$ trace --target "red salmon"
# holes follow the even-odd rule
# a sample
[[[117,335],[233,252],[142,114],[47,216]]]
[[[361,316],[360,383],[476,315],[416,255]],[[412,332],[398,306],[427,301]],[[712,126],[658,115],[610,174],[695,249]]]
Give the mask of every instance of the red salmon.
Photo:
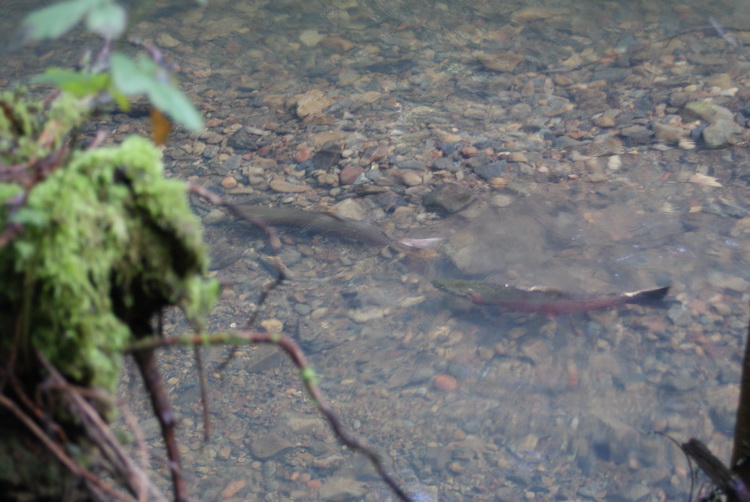
[[[456,295],[468,298],[474,303],[482,305],[492,305],[520,312],[540,313],[552,316],[605,309],[625,304],[651,304],[662,300],[668,293],[670,286],[624,293],[571,293],[552,288],[538,286],[527,289],[520,288],[505,284],[496,284],[479,281],[463,280],[437,280],[432,283],[440,290]]]

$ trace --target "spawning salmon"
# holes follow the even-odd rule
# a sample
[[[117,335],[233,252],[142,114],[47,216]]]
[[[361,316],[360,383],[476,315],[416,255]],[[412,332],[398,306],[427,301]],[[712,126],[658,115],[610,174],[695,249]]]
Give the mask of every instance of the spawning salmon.
[[[429,247],[441,239],[436,238],[428,239],[408,239],[398,240],[392,239],[375,226],[362,222],[338,216],[329,212],[309,211],[287,208],[274,208],[258,206],[242,206],[238,205],[231,208],[238,216],[255,218],[269,225],[275,225],[295,227],[308,231],[326,234],[334,234],[362,242],[383,246],[389,246],[400,251],[407,251]]]
[[[668,293],[670,286],[622,293],[572,293],[553,288],[536,286],[528,289],[520,288],[510,285],[468,280],[435,280],[432,284],[439,289],[448,293],[468,298],[475,304],[496,306],[519,312],[540,313],[552,316],[605,309],[625,304],[651,304],[662,300]]]

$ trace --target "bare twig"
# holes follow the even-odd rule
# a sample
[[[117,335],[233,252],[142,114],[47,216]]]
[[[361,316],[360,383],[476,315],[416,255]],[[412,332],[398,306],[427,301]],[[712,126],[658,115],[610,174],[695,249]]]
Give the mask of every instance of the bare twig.
[[[387,471],[380,455],[367,445],[346,433],[335,413],[328,403],[317,384],[317,378],[313,369],[307,364],[305,356],[301,348],[292,338],[278,334],[262,333],[254,331],[239,331],[235,332],[182,336],[173,336],[143,339],[131,345],[128,349],[135,352],[146,350],[153,350],[159,347],[182,345],[227,344],[248,343],[271,344],[277,345],[286,352],[300,372],[302,381],[314,404],[324,416],[341,442],[353,449],[365,455],[373,465],[381,478],[402,501],[412,502],[411,497],[400,487],[396,481]]]
[[[99,449],[115,470],[120,477],[127,481],[129,489],[141,500],[166,500],[159,490],[124,450],[108,425],[93,407],[80,393],[77,389],[68,383],[65,379],[46,359],[42,354],[38,353],[39,359],[48,372],[53,382],[63,393],[69,402],[74,413],[80,417],[93,444]]]
[[[0,394],[0,404],[10,411],[14,415],[18,418],[35,437],[44,444],[44,445],[60,463],[74,475],[84,478],[89,485],[90,488],[94,488],[96,492],[100,491],[105,493],[111,497],[123,502],[138,502],[133,498],[120,492],[105,483],[90,471],[84,468],[78,464],[64,451],[62,447],[49,437],[33,420],[17,406],[15,402],[4,395]],[[99,495],[99,500],[106,500],[103,496]]]
[[[685,450],[682,445],[675,439],[666,433],[657,431],[653,431],[654,434],[657,434],[665,438],[670,441],[679,448],[685,457],[688,465],[688,469],[690,473],[690,479],[689,500],[693,500],[692,494],[693,494],[697,478],[698,470],[694,468],[693,463],[691,457]]]
[[[281,242],[275,229],[259,218],[246,214],[234,205],[224,200],[218,195],[200,186],[190,183],[188,186],[188,192],[203,198],[215,205],[225,208],[235,216],[252,224],[264,231],[267,235],[269,242],[273,248],[277,248],[281,247]],[[278,275],[284,276],[283,269],[277,269]]]
[[[210,441],[210,427],[209,408],[207,387],[207,383],[203,361],[201,354],[200,347],[196,345],[194,348],[194,354],[196,365],[198,372],[200,392],[201,396],[203,421],[204,427],[204,441]]]
[[[252,224],[258,227],[265,232],[274,251],[272,258],[273,265],[276,272],[276,276],[273,281],[262,288],[256,302],[258,306],[264,304],[270,293],[282,283],[287,277],[285,269],[276,253],[281,246],[281,242],[275,229],[262,219],[243,211],[233,204],[226,201],[216,194],[204,188],[194,184],[188,184],[188,192],[204,198],[212,204],[225,208],[235,216]],[[222,373],[226,367],[233,359],[236,354],[237,347],[235,345],[219,367],[219,372]],[[249,316],[245,329],[251,329],[254,325],[261,310],[257,309]]]
[[[148,463],[148,448],[144,436],[143,431],[140,426],[137,419],[131,410],[127,402],[118,400],[118,407],[123,416],[125,422],[132,432],[134,437],[135,444],[139,453],[140,468],[145,469]],[[139,496],[138,502],[146,502],[146,493],[142,492]]]
[[[151,399],[153,408],[161,427],[162,435],[165,442],[176,502],[187,502],[188,498],[186,485],[182,472],[180,457],[175,435],[175,419],[165,392],[153,349],[146,348],[132,351],[139,369],[145,386]]]

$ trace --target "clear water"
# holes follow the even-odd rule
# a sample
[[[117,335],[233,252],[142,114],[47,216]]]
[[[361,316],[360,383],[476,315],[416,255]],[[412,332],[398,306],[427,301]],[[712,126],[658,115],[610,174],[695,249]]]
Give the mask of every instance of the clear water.
[[[343,132],[342,141],[361,153],[364,144],[386,145],[394,164],[412,159],[428,165],[447,138],[490,149],[508,163],[501,181],[482,181],[455,155],[457,170],[423,169],[417,187],[395,189],[389,206],[376,194],[357,198],[374,223],[395,237],[444,237],[435,256],[418,260],[333,238],[290,233],[282,253],[292,279],[272,294],[259,319],[282,321],[285,332],[301,341],[346,429],[380,450],[394,476],[420,500],[546,500],[654,501],[688,499],[690,473],[678,448],[654,430],[680,441],[699,437],[723,460],[729,457],[747,312],[750,251],[745,143],[719,150],[691,149],[613,133],[627,126],[651,127],[675,114],[672,100],[679,91],[741,112],[747,80],[748,50],[742,46],[750,12],[742,2],[546,2],[542,3],[359,1],[211,2],[207,8],[163,2],[134,29],[142,36],[177,44],[164,50],[180,68],[179,79],[204,113],[219,142],[178,132],[165,152],[169,174],[218,182],[223,177],[213,168],[235,153],[222,141],[237,124],[273,132],[275,169],[316,188],[302,195],[255,191],[253,196],[280,205],[327,207],[341,200],[351,188],[324,187],[294,171],[293,154],[319,132]],[[224,350],[207,352],[213,438],[203,443],[192,353],[169,350],[162,355],[164,375],[178,416],[186,472],[195,497],[204,500],[316,500],[338,483],[342,499],[383,500],[391,496],[362,457],[340,447],[308,401],[290,363],[266,347],[246,347],[218,374]],[[669,303],[662,309],[628,307],[554,319],[473,309],[447,298],[429,283],[447,275],[529,286],[539,284],[581,291],[626,291],[672,283]],[[269,271],[255,262],[265,243],[236,223],[208,229],[208,237],[248,249],[240,260],[218,274],[232,282],[211,323],[214,329],[243,326]],[[6,52],[3,86],[27,78],[46,64],[73,65],[80,53],[80,34],[63,41]],[[445,182],[463,183],[474,191],[475,203],[459,215],[442,216],[421,207],[422,189]],[[325,120],[305,122],[294,113],[290,98],[318,88],[333,100]],[[122,390],[137,415],[147,417],[148,406],[128,373]],[[146,130],[143,120],[121,118],[100,125],[121,135]],[[25,2],[5,2],[10,27],[31,7]],[[258,454],[258,440],[268,437],[282,449],[268,459]],[[218,145],[212,154],[191,155],[198,143]],[[613,127],[595,125],[611,110],[616,110]],[[153,419],[146,426],[147,438],[156,438]],[[448,375],[452,391],[435,384]],[[492,64],[511,65],[508,71],[492,71]],[[10,49],[12,30],[3,30]],[[251,165],[260,154],[242,159]]]

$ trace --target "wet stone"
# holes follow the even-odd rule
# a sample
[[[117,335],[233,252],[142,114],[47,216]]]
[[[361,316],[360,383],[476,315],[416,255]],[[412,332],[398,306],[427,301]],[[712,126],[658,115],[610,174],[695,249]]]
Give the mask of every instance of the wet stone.
[[[308,305],[300,303],[298,303],[294,305],[294,311],[298,314],[302,316],[306,316],[310,314],[312,310],[311,309]]]
[[[233,497],[238,493],[245,487],[247,482],[243,479],[235,480],[231,482],[222,490],[221,495],[222,499],[227,499]]]
[[[733,113],[728,109],[716,104],[700,101],[697,101],[686,104],[681,113],[683,119],[689,121],[699,119],[709,123],[713,123],[719,120],[733,121]]]
[[[632,125],[624,128],[619,133],[624,137],[637,141],[642,142],[648,140],[654,133],[646,127],[641,125]]]
[[[311,89],[299,98],[297,102],[296,111],[298,117],[303,118],[307,117],[307,116],[320,114],[334,104],[334,100],[330,97],[326,97],[322,91],[318,89]]]
[[[497,53],[478,53],[476,56],[483,69],[496,72],[512,72],[518,64],[523,60],[523,56],[514,52],[501,52]]]
[[[319,495],[322,500],[337,501],[357,500],[364,496],[367,491],[366,486],[362,483],[351,478],[340,476],[334,476],[326,481],[320,490]]]
[[[301,253],[296,249],[288,246],[284,246],[279,253],[279,257],[285,266],[289,267],[294,265],[300,261],[302,257]]]
[[[351,164],[347,164],[341,171],[339,175],[339,181],[341,185],[351,185],[355,183],[360,177],[364,171],[362,167]]]
[[[457,213],[469,205],[474,199],[474,195],[472,191],[460,185],[454,184],[445,184],[424,196],[423,201],[424,206],[428,209],[450,213]]]
[[[354,47],[354,43],[348,40],[343,39],[339,37],[327,37],[320,41],[320,45],[325,48],[334,52],[343,53],[348,51]]]
[[[158,46],[162,47],[171,48],[177,47],[181,42],[166,32],[162,32],[158,34],[156,39]]]
[[[720,119],[712,123],[702,131],[702,137],[707,148],[719,148],[734,145],[740,142],[743,129],[738,125],[731,121]]]
[[[499,178],[503,176],[507,171],[507,162],[503,160],[499,161],[484,165],[475,168],[474,172],[482,178],[486,180],[491,180],[495,178]]]
[[[241,258],[245,251],[244,247],[236,246],[232,245],[227,239],[218,240],[211,248],[210,255],[210,270],[220,270],[229,266]]]
[[[250,444],[250,453],[256,458],[262,460],[272,458],[284,451],[293,447],[293,444],[287,440],[273,433],[263,435],[257,435]],[[263,465],[269,465],[267,463]]]
[[[274,491],[278,490],[279,485],[279,481],[275,477],[277,469],[277,464],[273,461],[269,461],[264,463],[262,469],[264,480],[265,489],[268,491]]]
[[[400,159],[396,162],[396,166],[402,169],[409,169],[420,170],[425,169],[425,164],[421,161],[413,159]]]
[[[616,124],[614,118],[608,115],[602,115],[594,120],[594,124],[602,128],[613,128]]]
[[[637,484],[632,486],[628,487],[619,495],[627,501],[635,502],[643,499],[650,493],[652,489],[644,484]]]
[[[657,141],[667,145],[671,145],[678,144],[687,135],[687,131],[685,129],[667,124],[655,123],[653,125],[653,130]]]
[[[313,47],[326,37],[318,33],[317,30],[311,29],[301,31],[299,39],[305,46],[309,47]]]
[[[682,108],[690,102],[693,97],[692,93],[682,92],[675,92],[670,95],[669,100],[669,105],[676,108]]]
[[[439,446],[429,447],[426,449],[423,461],[437,470],[444,470],[452,458],[452,451],[451,447]]]
[[[223,169],[227,172],[233,171],[238,169],[242,162],[242,157],[239,155],[231,155],[223,165]]]
[[[710,54],[700,54],[692,52],[687,52],[686,57],[687,61],[693,65],[714,67],[727,65],[726,59],[716,56],[718,55],[714,53]]]
[[[320,170],[326,170],[335,166],[341,158],[341,146],[334,142],[329,142],[322,147],[319,151],[314,154],[311,160],[313,167]]]
[[[695,388],[700,383],[690,372],[685,369],[680,369],[676,370],[671,370],[669,373],[665,374],[662,380],[662,384],[677,391],[684,392]]]
[[[360,161],[360,165],[363,167],[378,161],[388,156],[388,150],[385,146],[381,145],[377,145],[369,148],[364,152]]]
[[[273,190],[277,192],[284,193],[297,193],[306,191],[310,189],[310,187],[306,185],[288,182],[281,177],[276,176],[269,184],[269,187]]]
[[[472,169],[475,169],[481,166],[486,165],[492,163],[492,160],[488,154],[484,152],[482,152],[477,155],[466,160],[465,162],[468,167]]]
[[[513,201],[513,197],[509,195],[505,194],[498,194],[493,196],[490,202],[493,206],[498,207],[506,207],[510,205]]]
[[[249,132],[244,129],[240,129],[234,134],[230,136],[227,141],[227,145],[235,149],[235,151],[254,151],[258,149],[261,140],[261,136]]]
[[[152,439],[160,436],[160,426],[158,421],[156,417],[153,416],[140,422],[141,431],[145,439]]]
[[[719,368],[719,376],[718,381],[724,384],[734,384],[740,381],[741,375],[741,371],[738,366],[727,361],[718,361],[717,365]]]
[[[333,212],[340,217],[359,221],[363,220],[368,216],[367,212],[361,203],[353,199],[345,199],[333,206]]]
[[[444,157],[440,157],[433,162],[433,169],[438,170],[442,170],[450,172],[458,172],[460,169],[460,165],[457,163],[449,159]]]
[[[401,182],[405,185],[411,187],[417,186],[422,184],[423,180],[420,174],[412,170],[405,170],[398,173],[398,177]]]
[[[321,430],[325,429],[325,423],[322,418],[316,415],[305,415],[295,412],[289,411],[280,416],[280,423],[283,423],[283,427],[297,433],[303,433],[308,434],[315,430]],[[328,446],[324,449],[327,450]]]
[[[547,105],[540,107],[537,113],[540,113],[547,117],[556,117],[574,108],[575,105],[571,104],[566,98],[556,96],[552,96],[549,100]]]
[[[583,485],[579,488],[578,493],[583,496],[588,498],[597,499],[599,494],[606,489],[609,482],[605,479],[601,479],[592,481]]]
[[[720,431],[729,436],[733,435],[736,420],[735,419],[735,409],[736,404],[733,402],[731,407],[727,407],[711,408],[709,414],[715,427]]]
[[[401,60],[382,62],[384,63],[376,63],[368,66],[365,68],[371,72],[389,74],[400,74],[417,66],[416,60],[408,59],[401,59]]]
[[[454,142],[450,143],[443,143],[437,147],[446,157],[450,156],[457,151],[463,146],[463,142]]]

